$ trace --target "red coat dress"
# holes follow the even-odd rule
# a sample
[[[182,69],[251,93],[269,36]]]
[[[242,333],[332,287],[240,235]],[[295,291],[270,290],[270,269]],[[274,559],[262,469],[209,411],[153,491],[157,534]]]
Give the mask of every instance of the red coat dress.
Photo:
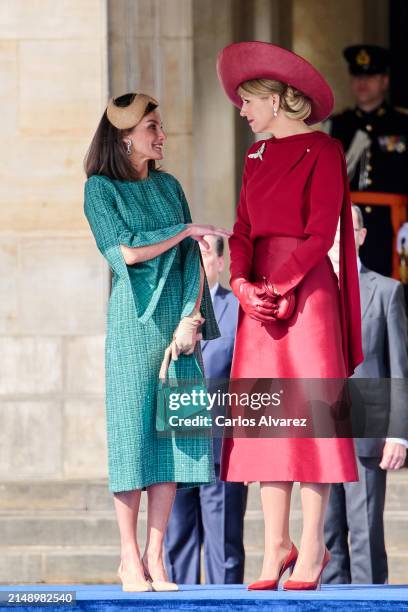
[[[230,239],[231,263],[231,276],[258,280],[266,275],[281,295],[294,291],[296,308],[291,318],[265,324],[248,317],[240,307],[231,379],[252,378],[340,379],[351,375],[355,367],[363,358],[361,346],[361,322],[357,268],[347,175],[341,144],[324,133],[316,131],[254,143],[247,154],[252,155],[263,149],[261,155],[246,158],[241,193],[233,235]],[[223,439],[221,478],[228,481],[269,481],[344,482],[358,480],[353,443],[349,438],[255,438],[232,437]],[[333,243],[339,218],[341,222],[340,237],[340,278],[336,277],[327,254]],[[297,408],[291,405],[288,412]]]

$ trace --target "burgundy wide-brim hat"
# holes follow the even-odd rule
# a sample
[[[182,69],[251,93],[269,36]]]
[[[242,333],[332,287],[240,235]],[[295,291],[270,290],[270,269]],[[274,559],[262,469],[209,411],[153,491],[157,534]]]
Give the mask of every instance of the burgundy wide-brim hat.
[[[323,121],[331,114],[334,104],[334,96],[331,88],[320,72],[302,57],[280,46],[265,42],[254,41],[235,43],[227,46],[219,54],[217,60],[217,71],[219,79],[225,92],[235,106],[241,108],[243,102],[237,93],[238,86],[245,81],[256,79],[269,79],[281,81],[299,90],[311,100],[312,106],[311,115],[304,121],[308,124],[313,124]]]

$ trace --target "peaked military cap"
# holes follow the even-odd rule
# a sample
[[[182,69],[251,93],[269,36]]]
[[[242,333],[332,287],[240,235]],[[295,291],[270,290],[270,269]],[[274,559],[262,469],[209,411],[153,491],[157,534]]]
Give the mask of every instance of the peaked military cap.
[[[387,72],[390,64],[390,55],[389,50],[383,47],[375,45],[354,45],[344,49],[343,54],[349,66],[349,72],[353,75],[367,75],[382,74]]]

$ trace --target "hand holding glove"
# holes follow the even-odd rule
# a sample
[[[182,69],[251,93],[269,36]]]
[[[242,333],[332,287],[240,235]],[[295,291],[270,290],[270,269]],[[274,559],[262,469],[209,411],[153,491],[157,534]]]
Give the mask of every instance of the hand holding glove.
[[[177,348],[178,354],[182,353],[188,355],[192,354],[194,351],[195,345],[197,341],[202,339],[202,335],[198,332],[198,328],[204,323],[204,319],[199,311],[195,311],[190,315],[182,318],[174,333],[173,338]]]
[[[181,320],[174,333],[172,342],[165,351],[159,374],[159,379],[166,380],[167,372],[169,366],[170,360],[177,361],[179,354],[191,355],[194,351],[196,342],[202,340],[202,334],[200,333],[198,328],[203,324],[205,320],[198,311],[194,311],[190,316],[185,317]]]
[[[194,351],[196,342],[202,340],[202,335],[198,328],[206,321],[199,311],[201,304],[204,286],[204,279],[205,275],[202,267],[200,264],[200,278],[199,291],[194,308],[190,315],[182,318],[174,332],[171,344],[166,349],[159,373],[159,377],[162,381],[166,379],[170,360],[177,361],[179,354],[191,355]]]

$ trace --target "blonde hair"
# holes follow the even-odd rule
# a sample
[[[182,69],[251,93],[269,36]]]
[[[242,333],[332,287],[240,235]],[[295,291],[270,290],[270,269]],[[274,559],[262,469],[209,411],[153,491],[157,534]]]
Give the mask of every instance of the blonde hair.
[[[278,94],[280,98],[279,106],[284,112],[289,119],[304,120],[310,116],[312,109],[311,100],[300,91],[292,86],[283,83],[279,81],[267,79],[253,79],[241,83],[237,91],[238,95],[249,94],[262,97],[274,94]]]

